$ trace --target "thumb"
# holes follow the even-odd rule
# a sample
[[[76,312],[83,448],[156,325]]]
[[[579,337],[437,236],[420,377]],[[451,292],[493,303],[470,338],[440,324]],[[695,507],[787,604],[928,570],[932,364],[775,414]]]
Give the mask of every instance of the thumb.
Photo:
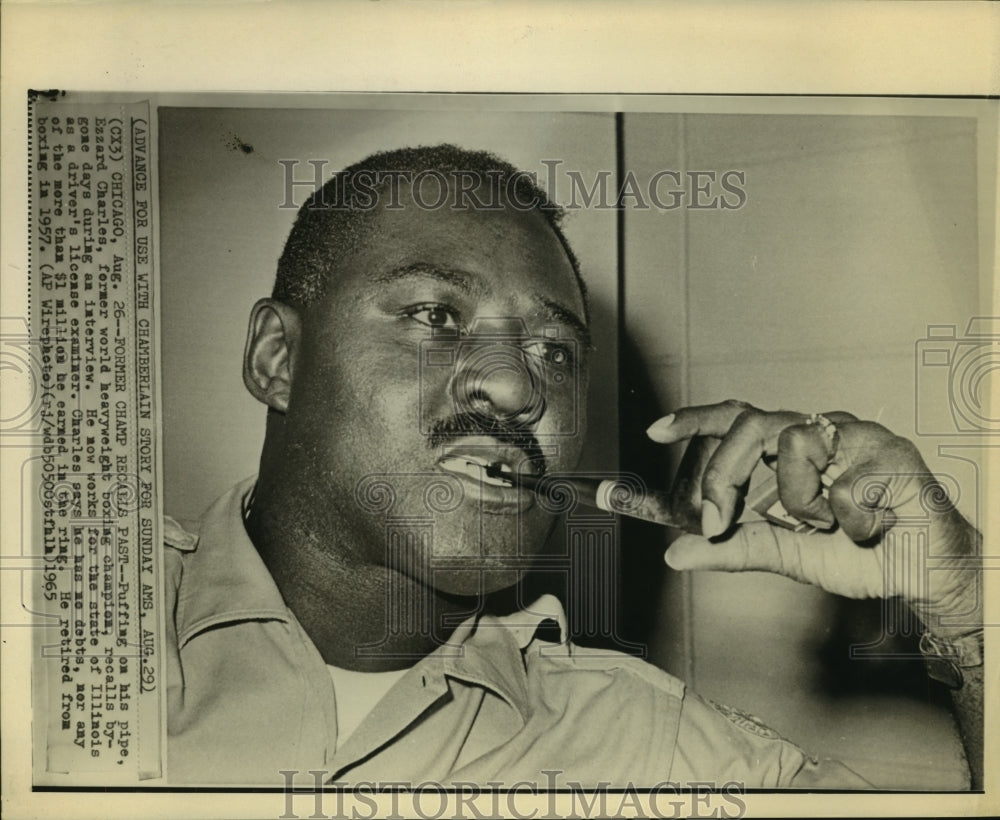
[[[764,522],[755,522],[739,526],[732,535],[725,540],[713,541],[698,535],[684,534],[675,540],[664,555],[665,562],[675,570],[765,571],[778,572],[782,569],[781,555],[771,526]]]

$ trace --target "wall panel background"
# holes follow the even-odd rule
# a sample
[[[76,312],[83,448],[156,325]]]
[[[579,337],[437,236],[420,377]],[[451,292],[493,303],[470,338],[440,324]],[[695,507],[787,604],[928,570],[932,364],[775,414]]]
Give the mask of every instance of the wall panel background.
[[[946,428],[947,397],[918,394],[914,353],[929,324],[956,324],[960,335],[979,308],[975,121],[962,118],[647,114],[627,114],[624,119],[624,165],[647,178],[660,169],[746,173],[747,203],[737,210],[628,211],[626,216],[624,312],[626,332],[639,348],[651,394],[646,404],[664,413],[677,406],[740,398],[763,408],[820,412],[842,408],[917,441],[932,469],[958,477],[962,487],[976,486],[966,464],[938,455],[939,438],[915,437],[917,403]],[[849,602],[782,578],[761,574],[700,573],[682,578],[666,570],[659,601],[661,628],[653,637],[653,657],[709,697],[747,709],[812,752],[842,758],[875,781],[884,778],[922,788],[948,787],[960,782],[960,764],[941,766],[940,749],[957,747],[949,712],[925,686],[905,687],[915,662],[847,658],[850,643],[878,640],[881,610],[869,602]],[[977,510],[974,492],[959,501],[970,516]],[[634,436],[622,451],[635,452]]]

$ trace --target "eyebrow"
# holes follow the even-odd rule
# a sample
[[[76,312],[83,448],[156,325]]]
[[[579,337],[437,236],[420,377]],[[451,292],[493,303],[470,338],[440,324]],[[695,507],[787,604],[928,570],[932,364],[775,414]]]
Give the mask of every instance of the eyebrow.
[[[535,295],[534,300],[543,307],[546,315],[553,320],[567,325],[574,329],[587,349],[591,349],[591,336],[590,331],[585,322],[572,311],[560,303]]]
[[[484,289],[479,282],[481,278],[471,272],[434,263],[416,262],[376,274],[371,278],[371,282],[376,285],[388,284],[409,278],[424,278],[434,280],[453,287],[466,294],[475,295],[481,294]],[[578,334],[587,349],[591,349],[591,336],[587,324],[574,312],[563,304],[533,293],[530,297],[542,310],[546,318],[569,326]]]
[[[447,284],[465,293],[471,294],[480,292],[482,288],[477,286],[474,276],[470,273],[460,269],[423,262],[417,262],[373,275],[371,281],[375,284],[388,284],[408,278],[428,278]]]

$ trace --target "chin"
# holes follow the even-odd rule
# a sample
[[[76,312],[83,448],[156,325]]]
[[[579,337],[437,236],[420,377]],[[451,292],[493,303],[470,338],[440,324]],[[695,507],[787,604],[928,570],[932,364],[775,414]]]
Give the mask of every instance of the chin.
[[[406,522],[392,542],[395,548],[386,558],[393,569],[442,594],[466,597],[473,597],[502,590],[516,585],[530,569],[535,557],[542,551],[555,521],[553,517],[539,515],[536,509],[530,517],[513,515],[484,516],[480,512],[461,509],[447,515],[439,515],[434,523]]]
[[[477,597],[512,587],[518,584],[524,576],[526,571],[522,569],[503,568],[499,567],[436,573],[432,581],[432,585],[436,591],[444,594],[465,597]]]

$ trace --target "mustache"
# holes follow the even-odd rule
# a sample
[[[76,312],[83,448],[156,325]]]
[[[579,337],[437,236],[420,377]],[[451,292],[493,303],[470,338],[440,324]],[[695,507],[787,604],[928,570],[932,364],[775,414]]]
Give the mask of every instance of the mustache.
[[[509,445],[519,448],[536,467],[540,475],[545,473],[546,467],[545,456],[537,439],[527,427],[511,425],[499,420],[468,413],[460,413],[437,421],[431,427],[427,436],[428,447],[432,449],[451,443],[465,436],[487,436]]]

